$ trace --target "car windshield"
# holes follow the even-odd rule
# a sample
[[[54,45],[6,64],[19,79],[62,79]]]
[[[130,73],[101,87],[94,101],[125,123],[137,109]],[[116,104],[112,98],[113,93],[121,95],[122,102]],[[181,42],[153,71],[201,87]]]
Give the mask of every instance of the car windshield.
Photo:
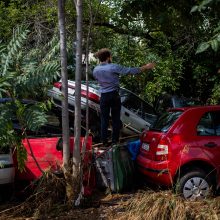
[[[179,117],[183,112],[184,111],[170,111],[165,113],[160,117],[158,119],[155,123],[155,124],[149,129],[163,132],[167,132],[168,130]]]

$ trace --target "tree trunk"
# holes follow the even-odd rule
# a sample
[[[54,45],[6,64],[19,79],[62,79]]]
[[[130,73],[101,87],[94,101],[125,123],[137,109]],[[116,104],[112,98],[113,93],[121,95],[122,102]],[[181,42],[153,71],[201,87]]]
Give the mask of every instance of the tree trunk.
[[[68,103],[68,86],[67,65],[67,59],[66,40],[65,19],[65,0],[58,0],[58,17],[59,21],[60,41],[60,46],[61,64],[61,68],[62,88],[62,97],[63,95],[62,104],[62,129],[63,135],[62,133],[63,139],[63,161],[64,165],[68,165],[70,156],[69,137],[69,124]]]
[[[80,155],[80,146],[81,126],[81,82],[82,62],[82,0],[74,0],[75,3],[77,15],[77,21],[76,42],[76,64],[75,81],[76,85],[75,86],[75,116],[74,135],[75,139],[74,140],[73,164],[73,177],[76,182],[75,181],[75,186],[74,190],[76,194],[75,195],[75,196],[79,193],[80,189],[80,164],[81,160]]]
[[[58,0],[58,18],[59,22],[60,42],[60,47],[61,67],[62,89],[62,98],[63,96],[62,103],[62,127],[63,149],[63,169],[64,175],[66,182],[66,193],[69,205],[73,204],[72,203],[73,195],[73,181],[71,173],[71,168],[69,163],[70,157],[70,145],[69,128],[69,124],[68,103],[68,86],[67,65],[67,59],[66,40],[65,19],[65,0]]]

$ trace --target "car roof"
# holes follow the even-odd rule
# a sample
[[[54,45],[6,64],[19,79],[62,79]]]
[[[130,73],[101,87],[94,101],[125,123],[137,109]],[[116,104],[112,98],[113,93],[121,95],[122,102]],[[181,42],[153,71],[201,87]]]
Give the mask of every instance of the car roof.
[[[192,106],[177,108],[171,108],[167,110],[169,111],[180,111],[195,110],[220,110],[220,105],[207,105],[203,106]]]

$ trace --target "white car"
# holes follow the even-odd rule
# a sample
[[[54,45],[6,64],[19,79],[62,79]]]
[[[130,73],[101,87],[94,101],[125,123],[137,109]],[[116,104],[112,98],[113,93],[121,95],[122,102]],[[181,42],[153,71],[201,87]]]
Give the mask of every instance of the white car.
[[[7,151],[0,149],[0,202],[2,202],[9,199],[12,196],[13,192],[13,187],[15,175],[15,170],[13,162],[12,153],[9,151]]]
[[[124,88],[120,88],[119,92],[121,97],[122,106],[121,113],[121,120],[123,125],[121,133],[126,135],[139,134],[145,129],[149,129],[150,125],[154,123],[157,118],[157,115],[152,106],[130,91]],[[89,125],[90,123],[91,132],[96,134],[93,136],[97,136],[100,132],[100,108],[99,104],[100,98],[99,87],[97,83],[93,81],[89,81],[88,92],[87,94],[87,89],[86,82],[82,82],[81,87],[81,103],[82,113],[86,108],[88,98],[88,104],[90,112],[90,120]],[[61,106],[62,96],[61,89],[62,85],[61,81],[54,83],[53,88],[48,91],[48,95],[54,100],[55,104]],[[68,84],[68,96],[69,110],[74,111],[75,101],[75,81],[70,81],[69,79]],[[84,112],[82,115],[82,125],[84,121]]]
[[[9,185],[14,183],[15,171],[12,155],[12,153],[10,149],[6,147],[0,147],[0,187],[3,185]],[[0,105],[4,105],[6,103],[11,99],[9,98],[1,98],[0,101]],[[0,199],[1,197],[1,192],[0,194]]]
[[[5,184],[9,184],[14,182],[14,178],[15,172],[13,163],[12,154],[10,153],[0,153],[0,185]]]

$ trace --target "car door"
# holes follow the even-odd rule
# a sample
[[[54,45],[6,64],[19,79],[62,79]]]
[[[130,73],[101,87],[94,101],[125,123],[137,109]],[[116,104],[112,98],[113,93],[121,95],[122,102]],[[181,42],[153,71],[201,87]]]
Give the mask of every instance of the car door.
[[[60,116],[61,118],[61,112],[57,112],[57,108],[56,111],[48,113],[47,119],[47,123],[43,126],[37,131],[27,131],[28,135],[28,138],[22,140],[22,142],[27,151],[27,160],[25,165],[25,169],[23,172],[17,171],[17,176],[15,177],[19,180],[24,180],[28,181],[33,180],[39,178],[42,174],[41,170],[45,171],[46,170],[51,169],[55,172],[60,172],[60,166],[62,163],[62,151],[58,151],[56,147],[59,139],[62,134],[62,130]]]
[[[144,129],[148,129],[154,122],[156,120],[157,116],[152,106],[151,106],[143,100],[131,92],[123,88],[124,89],[120,89],[120,93],[122,105],[121,114],[121,119],[124,124],[124,127],[131,128],[129,129],[139,133],[140,132]]]
[[[209,159],[211,163],[215,166],[219,173],[220,171],[220,110],[216,111],[209,111],[203,114],[197,126],[197,142],[200,148],[201,146],[203,150],[203,151]]]

